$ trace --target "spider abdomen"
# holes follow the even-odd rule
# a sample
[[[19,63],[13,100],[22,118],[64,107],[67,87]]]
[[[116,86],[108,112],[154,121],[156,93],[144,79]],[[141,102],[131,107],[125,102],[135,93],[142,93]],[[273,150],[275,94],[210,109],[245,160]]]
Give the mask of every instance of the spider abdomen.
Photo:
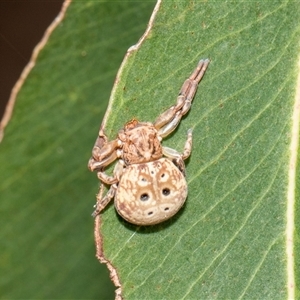
[[[187,185],[185,177],[180,170],[176,167],[172,161],[167,158],[162,158],[155,161],[146,163],[129,165],[124,171],[120,180],[115,197],[115,207],[120,215],[129,222],[138,225],[153,225],[164,221],[175,215],[185,202],[187,195]]]

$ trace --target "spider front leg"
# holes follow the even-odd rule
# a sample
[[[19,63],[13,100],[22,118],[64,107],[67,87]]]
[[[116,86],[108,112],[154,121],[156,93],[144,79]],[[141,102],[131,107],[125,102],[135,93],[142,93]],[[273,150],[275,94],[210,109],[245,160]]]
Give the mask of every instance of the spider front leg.
[[[96,141],[92,151],[92,156],[89,161],[88,164],[88,168],[92,171],[99,169],[97,170],[99,170],[108,165],[114,161],[119,157],[118,153],[118,149],[120,146],[120,141],[117,139],[109,142],[107,141],[107,137],[104,133],[102,127],[101,127]]]
[[[184,83],[179,93],[176,104],[170,108],[160,115],[154,123],[155,128],[158,129],[158,132],[161,137],[164,137],[168,135],[176,128],[180,121],[183,115],[185,115],[189,111],[193,99],[197,90],[198,85],[200,81],[204,75],[206,70],[209,63],[208,59],[203,60],[201,59],[198,64],[197,67],[190,76]]]

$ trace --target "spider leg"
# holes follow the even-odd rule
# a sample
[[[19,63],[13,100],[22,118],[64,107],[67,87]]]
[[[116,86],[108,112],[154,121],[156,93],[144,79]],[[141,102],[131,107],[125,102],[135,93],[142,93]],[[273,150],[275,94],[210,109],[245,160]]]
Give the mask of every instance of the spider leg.
[[[172,160],[172,161],[178,168],[183,174],[185,177],[186,173],[185,170],[185,166],[184,161],[181,154],[174,149],[167,147],[163,147],[163,154],[167,157]]]
[[[92,151],[92,156],[89,161],[88,164],[88,168],[92,171],[99,169],[108,165],[118,158],[118,151],[117,151],[120,145],[118,139],[109,142],[107,141],[107,137],[104,133],[102,128],[101,126],[99,133]]]
[[[95,217],[99,214],[101,213],[101,212],[108,204],[115,195],[115,193],[117,189],[117,184],[113,184],[108,191],[104,198],[102,198],[102,195],[101,190],[97,195],[97,201],[96,203],[94,212],[92,214],[93,217]]]
[[[98,178],[104,183],[111,185],[111,187],[103,199],[102,196],[102,191],[100,188],[99,194],[98,192],[97,197],[96,208],[92,215],[94,217],[102,211],[115,195],[115,193],[117,189],[117,185],[123,172],[124,168],[124,164],[123,160],[119,160],[114,167],[113,176],[110,176],[105,173],[103,168],[99,171],[97,173]]]
[[[185,175],[185,167],[184,160],[188,158],[190,155],[192,147],[192,129],[189,129],[183,152],[182,154],[177,151],[174,149],[167,147],[163,147],[163,153],[166,157],[170,158],[183,174]]]
[[[179,123],[181,119],[189,110],[193,99],[197,90],[198,85],[204,75],[206,70],[209,63],[209,59],[201,59],[198,64],[196,68],[190,76],[184,83],[179,93],[176,104],[168,109],[158,117],[154,124],[155,128],[158,129],[159,134],[162,138],[168,135],[176,128]]]
[[[97,173],[98,178],[103,182],[107,184],[111,185],[118,182],[120,179],[124,169],[124,164],[123,160],[119,160],[114,167],[113,176],[107,175],[102,167]]]
[[[184,160],[188,158],[190,156],[192,148],[192,129],[189,129],[187,133],[187,137],[184,148],[182,155],[182,159]]]
[[[93,157],[91,157],[88,163],[88,167],[91,171],[100,170],[104,167],[107,166],[118,158],[118,156],[117,151],[114,151],[108,156],[107,157],[103,156],[99,156],[99,161]]]

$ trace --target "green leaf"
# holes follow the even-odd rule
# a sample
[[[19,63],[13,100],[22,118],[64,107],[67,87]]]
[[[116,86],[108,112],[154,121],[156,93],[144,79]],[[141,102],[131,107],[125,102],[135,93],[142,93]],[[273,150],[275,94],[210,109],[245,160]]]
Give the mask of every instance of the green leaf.
[[[144,31],[154,6],[153,2],[128,2],[104,3],[92,1],[74,1],[69,7],[63,20],[54,31],[45,47],[39,55],[35,66],[31,72],[18,96],[12,117],[5,131],[5,135],[0,147],[0,193],[1,197],[0,234],[1,238],[0,257],[0,298],[5,299],[112,299],[114,292],[106,266],[99,264],[95,257],[95,250],[93,238],[93,220],[91,216],[98,184],[97,178],[87,170],[87,164],[100,122],[105,110],[116,72],[128,47],[137,42]]]
[[[187,164],[187,176],[189,187],[189,194],[185,207],[171,220],[156,226],[138,227],[127,223],[117,216],[112,204],[103,214],[104,253],[117,270],[125,299],[274,299],[293,298],[295,286],[294,270],[299,283],[299,272],[292,257],[294,220],[290,213],[295,214],[293,186],[296,177],[290,174],[291,158],[295,157],[296,148],[291,152],[291,144],[296,141],[299,133],[293,134],[293,128],[299,127],[299,115],[294,116],[298,70],[300,12],[298,3],[293,1],[277,2],[163,1],[156,16],[153,27],[137,52],[132,52],[124,63],[112,96],[106,124],[106,132],[111,140],[116,137],[116,133],[132,116],[142,121],[154,121],[158,115],[175,102],[179,89],[200,58],[210,58],[211,62],[194,101],[190,112],[176,131],[164,144],[182,151],[188,128],[193,128],[193,152]],[[295,215],[295,222],[299,225],[299,216]]]

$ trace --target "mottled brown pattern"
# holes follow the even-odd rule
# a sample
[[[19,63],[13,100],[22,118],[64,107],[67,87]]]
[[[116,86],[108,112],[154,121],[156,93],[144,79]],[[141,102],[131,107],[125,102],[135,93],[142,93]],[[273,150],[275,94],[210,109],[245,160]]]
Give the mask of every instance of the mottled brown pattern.
[[[158,223],[171,217],[179,210],[184,203],[187,196],[187,186],[186,181],[183,175],[173,163],[168,158],[162,158],[156,161],[143,164],[142,171],[134,165],[128,166],[124,172],[119,184],[115,197],[115,206],[118,212],[123,218],[132,223],[142,225],[150,225]],[[141,201],[141,195],[146,194],[150,197],[147,201]],[[169,188],[170,195],[164,195],[162,191]]]
[[[137,164],[136,168],[141,172],[146,169],[147,165],[144,163],[140,164]]]
[[[118,136],[120,140],[122,140],[123,144],[122,153],[123,151],[122,158],[126,165],[148,162],[151,161],[156,160],[162,157],[162,147],[158,137],[157,131],[151,123],[141,123],[135,120],[135,122],[131,121],[125,125],[125,128],[121,131],[120,131]]]

